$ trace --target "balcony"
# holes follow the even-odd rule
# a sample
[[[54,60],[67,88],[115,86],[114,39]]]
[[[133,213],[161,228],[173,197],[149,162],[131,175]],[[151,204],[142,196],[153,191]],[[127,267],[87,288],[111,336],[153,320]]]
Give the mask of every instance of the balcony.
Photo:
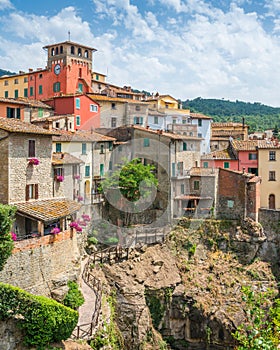
[[[104,202],[104,198],[103,194],[92,194],[91,197],[91,203],[94,204],[98,204]]]
[[[178,171],[174,172],[176,173],[172,173],[171,178],[172,179],[189,179],[190,177],[190,172],[186,170],[182,170]]]

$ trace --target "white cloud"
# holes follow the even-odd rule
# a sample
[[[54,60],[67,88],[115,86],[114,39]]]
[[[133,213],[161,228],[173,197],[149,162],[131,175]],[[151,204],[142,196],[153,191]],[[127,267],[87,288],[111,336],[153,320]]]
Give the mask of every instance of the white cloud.
[[[180,99],[194,98],[198,96],[255,101],[276,105],[280,105],[278,94],[278,82],[280,78],[280,44],[276,36],[266,33],[256,12],[246,13],[239,4],[244,0],[235,0],[226,12],[207,4],[201,0],[152,0],[148,2],[152,5],[161,4],[156,13],[147,8],[141,8],[131,4],[129,0],[93,0],[96,17],[92,19],[93,25],[83,20],[74,7],[68,7],[60,11],[54,16],[39,16],[13,11],[6,19],[2,19],[3,29],[0,34],[0,54],[1,68],[12,70],[25,70],[29,67],[42,67],[46,62],[46,54],[41,48],[47,44],[67,40],[67,31],[71,30],[71,40],[95,47],[98,51],[94,55],[94,70],[108,75],[108,81],[114,84],[125,85],[154,92],[168,93]],[[93,34],[97,27],[102,29],[97,33]],[[107,27],[102,27],[104,19]],[[280,0],[273,3],[274,8]]]
[[[9,9],[7,8],[12,8],[13,6],[11,2],[9,1],[11,0],[0,0],[0,10]]]

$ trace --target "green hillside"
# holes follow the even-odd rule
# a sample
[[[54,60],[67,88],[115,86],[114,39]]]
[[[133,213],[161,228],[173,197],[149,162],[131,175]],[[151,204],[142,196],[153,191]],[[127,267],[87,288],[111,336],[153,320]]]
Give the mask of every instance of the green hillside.
[[[263,131],[269,129],[280,128],[280,108],[271,107],[257,102],[251,103],[239,101],[231,102],[233,101],[214,99],[204,99],[199,97],[192,100],[187,100],[183,102],[183,108],[189,109],[193,112],[201,113],[213,117],[214,122],[226,122],[230,121],[235,122],[242,122],[244,116],[245,122],[250,128],[250,132],[257,131]]]
[[[0,69],[0,76],[7,75],[13,75],[16,73],[11,72],[6,70]]]

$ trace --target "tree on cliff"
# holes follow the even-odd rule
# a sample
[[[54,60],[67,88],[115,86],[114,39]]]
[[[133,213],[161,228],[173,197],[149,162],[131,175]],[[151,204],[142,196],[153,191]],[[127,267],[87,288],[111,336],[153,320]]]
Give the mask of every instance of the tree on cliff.
[[[154,173],[155,167],[152,165],[144,165],[141,160],[141,159],[137,158],[123,164],[118,164],[113,172],[106,177],[102,183],[101,187],[107,201],[113,206],[121,210],[124,214],[124,220],[126,225],[128,225],[132,214],[140,213],[149,207],[152,203],[157,190],[158,181]]]
[[[7,260],[11,254],[14,246],[14,240],[13,242],[14,233],[12,237],[11,229],[14,220],[14,216],[16,211],[16,207],[0,204],[0,270],[2,270]]]

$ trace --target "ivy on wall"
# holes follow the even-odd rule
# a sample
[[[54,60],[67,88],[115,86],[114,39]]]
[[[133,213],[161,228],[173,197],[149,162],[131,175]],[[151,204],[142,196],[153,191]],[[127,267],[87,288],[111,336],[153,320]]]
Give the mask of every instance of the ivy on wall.
[[[23,330],[24,336],[24,345],[40,347],[48,345],[51,343],[61,341],[69,338],[78,321],[78,312],[55,301],[46,297],[33,295],[17,287],[6,284],[0,283],[0,320],[6,320],[9,318],[16,318],[18,326]]]
[[[14,246],[14,242],[12,238],[11,232],[11,228],[14,220],[14,216],[16,211],[16,207],[2,204],[0,204],[0,270],[2,270],[7,260],[12,253],[13,248]]]

